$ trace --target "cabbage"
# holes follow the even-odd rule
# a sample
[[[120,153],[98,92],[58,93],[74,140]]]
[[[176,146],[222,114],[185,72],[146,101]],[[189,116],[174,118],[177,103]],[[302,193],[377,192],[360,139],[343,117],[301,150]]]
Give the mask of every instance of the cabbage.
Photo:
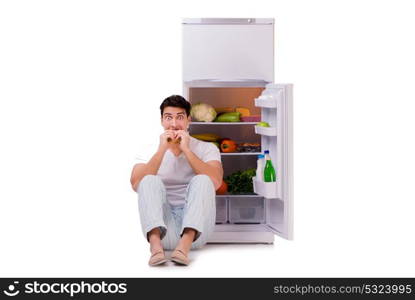
[[[217,114],[215,110],[211,105],[204,103],[199,103],[192,105],[192,106],[190,114],[192,118],[194,121],[205,122],[211,122],[215,119]]]

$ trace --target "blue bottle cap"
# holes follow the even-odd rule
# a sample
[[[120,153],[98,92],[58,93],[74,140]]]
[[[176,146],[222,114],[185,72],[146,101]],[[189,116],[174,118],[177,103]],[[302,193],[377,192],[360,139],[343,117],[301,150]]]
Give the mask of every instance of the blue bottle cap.
[[[264,152],[265,154],[269,154],[269,150],[265,150]]]
[[[259,154],[258,157],[258,159],[264,158],[264,155],[263,154]]]

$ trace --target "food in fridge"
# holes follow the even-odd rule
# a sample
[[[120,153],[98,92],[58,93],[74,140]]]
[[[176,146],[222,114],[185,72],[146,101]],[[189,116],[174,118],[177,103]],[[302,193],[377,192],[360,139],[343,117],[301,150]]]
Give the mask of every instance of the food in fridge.
[[[236,142],[230,139],[222,139],[221,143],[220,144],[220,148],[221,152],[226,153],[236,152],[237,146]]]
[[[259,115],[253,115],[249,116],[242,116],[241,119],[242,122],[260,122],[261,120],[261,116]]]
[[[222,138],[218,135],[213,133],[201,133],[199,134],[191,134],[191,136],[197,139],[208,142],[216,142]]]
[[[226,182],[223,180],[222,179],[222,183],[220,187],[216,190],[216,194],[218,195],[222,195],[226,194],[228,190],[228,186]]]
[[[191,110],[190,114],[192,118],[194,121],[205,122],[210,122],[214,120],[216,118],[217,114],[215,110],[212,105],[205,103],[198,102],[200,103],[193,104]]]
[[[242,107],[238,107],[234,110],[237,112],[240,112],[241,113],[241,117],[246,117],[250,116],[250,110],[248,108]]]
[[[237,152],[261,152],[261,147],[259,143],[239,143],[237,147]]]
[[[256,180],[261,181],[261,182],[264,181],[264,166],[265,158],[263,154],[261,154],[257,156],[257,163],[256,176]],[[255,191],[255,187],[254,185],[254,189]]]
[[[215,109],[218,115],[224,113],[233,112],[235,111],[234,108],[230,107],[216,107]]]
[[[225,113],[221,114],[215,118],[217,119],[213,120],[216,122],[240,122],[240,112],[228,112],[230,113]]]
[[[266,127],[270,127],[269,123],[262,121],[256,124],[257,126]]]
[[[266,161],[264,169],[264,181],[267,182],[275,182],[276,180],[276,174],[269,154],[269,150],[265,150],[265,161]]]
[[[242,171],[240,170],[229,175],[225,177],[225,181],[227,182],[228,186],[228,192],[231,194],[252,194],[253,192],[253,185],[252,178],[255,177],[256,169],[252,168],[253,169],[249,169]]]

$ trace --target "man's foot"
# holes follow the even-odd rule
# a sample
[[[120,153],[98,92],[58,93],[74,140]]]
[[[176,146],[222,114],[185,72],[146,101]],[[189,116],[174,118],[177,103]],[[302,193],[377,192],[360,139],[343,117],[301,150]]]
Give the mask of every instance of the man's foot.
[[[150,247],[151,255],[149,262],[149,266],[154,266],[163,264],[167,262],[167,258],[165,256],[162,244],[160,238],[161,232],[159,228],[154,228],[154,229],[150,231],[148,235],[148,239],[150,243]]]
[[[172,261],[178,264],[183,265],[189,265],[190,261],[188,257],[187,258],[187,253],[179,249],[175,249],[172,253],[171,258]]]
[[[161,248],[160,250],[153,252],[150,258],[149,263],[150,266],[155,266],[163,264],[168,261],[166,257],[165,256],[164,252]]]

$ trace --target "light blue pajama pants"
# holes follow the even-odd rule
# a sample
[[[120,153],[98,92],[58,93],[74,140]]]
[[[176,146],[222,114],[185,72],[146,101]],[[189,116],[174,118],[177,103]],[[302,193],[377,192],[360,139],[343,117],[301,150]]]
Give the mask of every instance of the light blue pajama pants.
[[[140,218],[143,233],[146,239],[148,232],[155,228],[160,228],[163,248],[166,250],[173,250],[177,245],[185,228],[191,228],[197,230],[197,235],[192,245],[192,249],[200,248],[205,244],[214,230],[216,218],[216,207],[215,188],[210,178],[206,175],[197,175],[192,178],[187,187],[185,198],[185,204],[181,206],[173,206],[169,204],[166,195],[166,189],[160,177],[155,175],[146,175],[141,181],[138,187],[138,199]]]

